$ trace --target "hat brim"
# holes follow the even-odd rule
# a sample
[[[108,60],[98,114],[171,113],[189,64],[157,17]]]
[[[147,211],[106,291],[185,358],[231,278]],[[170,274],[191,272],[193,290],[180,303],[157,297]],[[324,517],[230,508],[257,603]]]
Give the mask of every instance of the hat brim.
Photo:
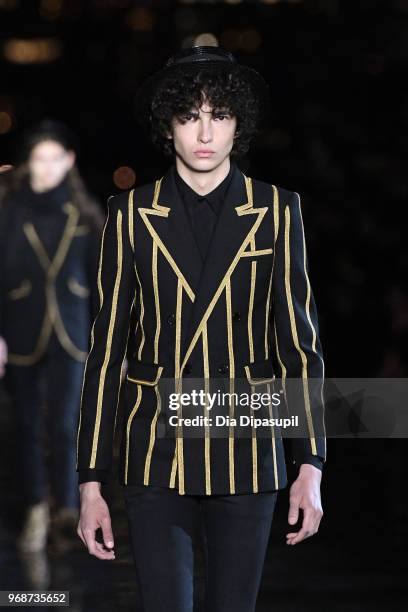
[[[140,126],[147,130],[149,129],[150,121],[150,108],[151,102],[156,91],[162,82],[168,77],[173,77],[179,74],[194,74],[202,70],[206,70],[228,72],[241,76],[248,81],[259,101],[259,120],[264,119],[269,110],[271,97],[269,86],[262,76],[254,69],[248,66],[215,60],[208,60],[204,62],[193,62],[186,64],[174,64],[161,69],[155,72],[146,79],[141,85],[136,92],[135,99],[136,118]]]

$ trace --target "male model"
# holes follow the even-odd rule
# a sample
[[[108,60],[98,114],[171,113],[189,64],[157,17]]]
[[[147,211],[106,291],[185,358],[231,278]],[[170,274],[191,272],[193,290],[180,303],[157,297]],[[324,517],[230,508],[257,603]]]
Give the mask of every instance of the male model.
[[[123,401],[124,419],[120,461],[120,481],[123,486],[133,552],[145,612],[193,612],[194,540],[200,534],[204,545],[206,577],[206,609],[210,612],[250,612],[254,610],[278,490],[288,484],[282,436],[275,426],[264,427],[262,437],[251,421],[244,436],[233,420],[244,408],[231,402],[224,409],[229,421],[222,436],[207,422],[198,437],[180,417],[171,436],[168,395],[161,393],[160,383],[173,383],[176,391],[198,378],[216,388],[221,379],[231,388],[245,380],[249,390],[271,391],[277,373],[282,379],[288,411],[295,407],[306,424],[306,435],[291,438],[292,458],[300,470],[290,490],[289,524],[295,525],[303,509],[302,528],[287,534],[287,544],[296,544],[317,531],[322,515],[320,495],[321,467],[326,458],[321,388],[324,371],[316,308],[309,280],[299,194],[244,175],[233,159],[245,153],[268,101],[267,85],[257,72],[238,63],[231,53],[216,47],[194,47],[177,53],[141,87],[138,98],[139,119],[148,129],[154,143],[173,159],[168,172],[156,181],[110,198],[107,218],[101,242],[98,278],[100,309],[92,329],[90,350],[85,369],[78,437],[78,463],[81,503],[78,533],[91,554],[101,559],[115,559],[109,511],[100,491],[111,470],[113,435],[120,396]],[[125,380],[121,386],[121,370],[126,354],[129,362]],[[95,530],[101,526],[104,543],[95,541]],[[300,382],[300,393],[290,383],[290,377]],[[271,402],[266,413],[274,415]],[[177,418],[186,409],[178,407]]]

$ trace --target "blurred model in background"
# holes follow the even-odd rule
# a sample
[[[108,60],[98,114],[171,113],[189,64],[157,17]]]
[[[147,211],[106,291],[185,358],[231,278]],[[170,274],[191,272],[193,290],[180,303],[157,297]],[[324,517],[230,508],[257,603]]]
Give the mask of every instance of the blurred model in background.
[[[76,166],[73,136],[63,124],[46,119],[33,128],[25,137],[21,164],[1,174],[0,199],[0,374],[11,397],[15,412],[21,464],[17,473],[28,512],[18,542],[23,551],[38,551],[46,547],[50,524],[54,524],[56,537],[76,524],[79,504],[75,466],[76,431],[84,366],[89,348],[90,327],[95,313],[96,274],[99,242],[105,217],[99,206],[88,194]]]

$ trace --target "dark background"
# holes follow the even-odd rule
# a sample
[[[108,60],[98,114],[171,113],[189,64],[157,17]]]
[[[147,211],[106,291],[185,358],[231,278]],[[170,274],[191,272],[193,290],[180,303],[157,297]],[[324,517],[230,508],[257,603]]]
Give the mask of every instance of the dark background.
[[[48,0],[36,1],[0,0],[0,28],[2,43],[0,58],[0,163],[17,163],[21,133],[34,122],[47,116],[63,120],[78,134],[78,168],[103,207],[109,195],[161,176],[169,162],[157,154],[138,127],[134,113],[135,92],[141,81],[181,47],[191,45],[202,33],[210,33],[243,62],[259,70],[271,85],[272,111],[252,144],[251,152],[238,163],[246,174],[301,193],[311,281],[319,313],[320,329],[328,377],[406,377],[408,368],[407,339],[408,323],[407,256],[405,230],[408,183],[406,160],[408,149],[408,0],[304,0],[257,2],[134,2],[130,0]],[[280,495],[258,605],[259,611],[403,610],[406,604],[405,565],[406,520],[407,452],[406,440],[330,440],[322,484],[323,519],[318,534],[295,547],[285,547],[288,489]],[[119,507],[116,530],[123,535],[123,556],[110,565],[80,553],[55,560],[55,588],[77,588],[78,610],[136,610],[137,590]],[[22,566],[12,552],[3,553],[3,589],[22,587]],[[11,484],[7,458],[2,464],[2,492]],[[3,531],[4,551],[13,539],[13,533]],[[14,499],[10,494],[4,524]],[[31,61],[43,53],[43,61]]]

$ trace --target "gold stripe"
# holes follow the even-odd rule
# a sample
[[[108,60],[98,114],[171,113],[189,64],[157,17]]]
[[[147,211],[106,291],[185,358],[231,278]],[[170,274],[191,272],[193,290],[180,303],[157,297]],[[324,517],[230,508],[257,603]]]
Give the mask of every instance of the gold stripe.
[[[273,425],[271,425],[271,434],[272,452],[273,456],[274,478],[274,483],[276,490],[279,485],[279,481],[277,467],[276,446],[275,433],[275,429]],[[274,416],[272,405],[272,401],[270,401],[268,406],[269,410],[269,417],[271,420]],[[268,382],[267,387],[267,392],[270,399],[271,397],[271,386]]]
[[[175,347],[175,354],[174,358],[175,368],[175,391],[176,393],[180,383],[180,361],[181,339],[181,327],[182,305],[182,286],[181,279],[178,278],[177,290],[176,313]],[[175,435],[175,450],[173,458],[170,479],[170,487],[175,488],[175,483],[176,469],[178,464],[179,442],[179,427],[177,424]],[[179,410],[178,415],[179,417]]]
[[[312,329],[313,339],[312,346],[313,350],[318,356],[322,364],[323,370],[322,381],[324,380],[325,365],[324,361],[319,353],[317,353],[316,344],[317,334],[310,315],[311,286],[307,270],[306,253],[306,247],[304,227],[302,214],[301,207],[300,196],[296,191],[295,193],[298,198],[298,204],[302,230],[303,252],[304,273],[305,275],[307,286],[306,312],[309,323]],[[323,410],[323,425],[325,448],[326,446],[326,432],[324,418],[325,405],[323,393],[323,384],[322,382],[321,390],[321,398]]]
[[[204,416],[209,416],[209,412],[207,408],[207,403],[208,395],[210,391],[209,386],[209,379],[210,375],[209,368],[208,342],[207,329],[207,324],[203,328],[202,337],[203,357],[206,400],[206,404],[204,408]],[[205,424],[205,471],[206,493],[207,495],[211,495],[211,482],[210,459],[210,444],[209,425]]]
[[[101,369],[98,389],[96,421],[94,431],[90,468],[95,467],[101,417],[102,409],[105,378],[110,356],[114,326],[116,316],[118,295],[122,271],[122,213],[120,209],[117,214],[117,270],[112,300],[112,307],[108,331],[108,335],[104,361]]]
[[[150,428],[150,436],[149,445],[147,453],[145,462],[144,477],[144,484],[147,485],[149,484],[150,472],[151,460],[155,439],[156,424],[161,408],[161,397],[157,386],[155,386],[156,400],[156,411],[151,423]]]
[[[253,261],[251,264],[251,278],[250,293],[248,311],[248,319],[247,323],[248,331],[248,338],[249,346],[250,362],[254,362],[254,353],[253,334],[252,327],[253,309],[255,289],[256,279],[256,272],[257,262]]]
[[[273,274],[274,270],[275,258],[275,251],[278,232],[279,224],[279,200],[278,191],[275,185],[272,185],[273,197],[273,206],[274,228],[274,247],[273,249],[274,255],[272,263],[272,267],[268,289],[266,306],[265,313],[265,359],[269,358],[269,327],[271,307],[271,294]]]
[[[230,419],[229,434],[229,472],[230,494],[235,494],[235,473],[234,450],[234,426],[231,421],[234,417],[234,395],[235,361],[234,355],[233,340],[232,310],[231,295],[231,285],[230,278],[228,278],[225,289],[226,293],[227,330],[228,334],[228,343],[229,365],[230,380],[229,389],[230,396],[229,415]]]
[[[157,375],[153,381],[149,381],[145,379],[137,379],[132,377],[127,374],[126,377],[129,381],[140,384],[143,384],[147,386],[154,386],[157,384],[162,372],[164,366],[160,366],[157,371]]]
[[[251,423],[251,429],[252,451],[252,470],[253,488],[253,492],[256,493],[258,492],[258,479],[257,475],[258,467],[257,446],[256,429]],[[250,410],[253,417],[255,416],[254,410],[251,405]],[[255,387],[251,386],[251,394],[254,393],[254,388]]]
[[[77,449],[76,468],[78,468],[78,443],[80,430],[81,426],[82,408],[82,404],[84,387],[87,370],[87,365],[89,357],[93,349],[94,345],[94,330],[97,318],[97,315],[94,319],[91,330],[91,342],[90,349],[87,356],[85,363],[84,370],[84,375],[82,381],[82,385],[80,403],[80,410],[78,427],[77,434]],[[104,243],[105,233],[109,218],[109,207],[108,209],[108,213],[106,217],[105,222],[102,233],[100,251],[99,255],[97,279],[97,283],[99,298],[99,313],[102,307],[103,301],[103,293],[101,281],[101,274],[103,255],[104,247]]]
[[[141,334],[141,338],[138,351],[138,359],[141,360],[142,351],[145,341],[145,336],[143,322],[145,309],[144,308],[143,291],[136,265],[134,262],[134,267],[137,280],[139,288],[139,294],[140,312],[139,319]]]
[[[15,288],[8,291],[7,295],[9,299],[13,300],[17,300],[30,294],[31,293],[32,285],[31,280],[26,278],[22,280],[20,286]]]
[[[128,201],[128,222],[129,238],[132,249],[133,253],[134,251],[134,210],[133,212],[134,205],[133,201],[134,193],[134,189],[133,189],[129,192]]]
[[[142,385],[137,385],[137,397],[136,402],[129,416],[127,421],[126,434],[126,444],[125,467],[125,479],[124,477],[125,484],[127,484],[128,478],[128,466],[129,446],[130,430],[134,415],[135,415],[139,407],[141,401],[142,395]]]
[[[312,453],[316,455],[317,453],[313,425],[310,408],[310,401],[308,393],[307,376],[307,358],[303,350],[300,346],[297,332],[296,323],[292,299],[290,281],[290,245],[289,241],[290,229],[290,210],[287,205],[285,208],[285,285],[293,342],[300,355],[302,363],[302,377],[305,406],[311,444],[312,448]]]
[[[149,215],[168,216],[160,211],[154,210],[147,208],[138,208],[139,212],[143,220],[155,243],[157,244],[169,263],[175,274],[180,279],[187,294],[192,302],[194,302],[195,296],[193,291],[189,285],[183,274],[178,267],[175,261],[166,247],[155,230],[147,217]]]
[[[152,273],[154,296],[155,301],[156,321],[156,328],[154,342],[154,363],[158,363],[158,346],[161,327],[160,307],[159,296],[158,281],[157,258],[157,244],[153,242],[152,263]]]
[[[273,253],[273,248],[265,248],[267,249],[254,250],[244,251],[241,256],[242,257],[246,257],[264,255]]]
[[[237,214],[252,214],[256,213],[258,217],[235,256],[228,269],[223,279],[220,283],[201,320],[191,341],[184,358],[181,368],[183,370],[188,359],[195,346],[205,324],[220,296],[230,275],[232,274],[242,253],[255,234],[264,216],[268,209],[267,207],[262,207],[264,208],[249,209]]]

